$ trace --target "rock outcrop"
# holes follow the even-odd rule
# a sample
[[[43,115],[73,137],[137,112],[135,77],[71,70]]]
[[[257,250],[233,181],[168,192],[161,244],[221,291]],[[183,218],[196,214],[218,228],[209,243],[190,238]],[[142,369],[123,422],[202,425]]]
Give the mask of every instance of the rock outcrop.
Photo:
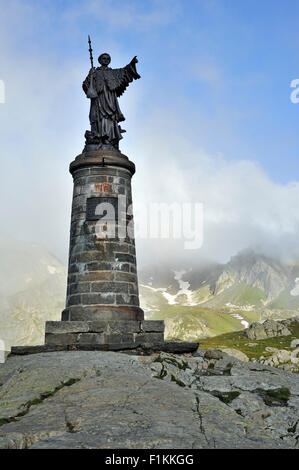
[[[260,323],[256,322],[252,323],[246,331],[246,335],[249,339],[256,340],[264,339],[279,336],[287,336],[291,335],[291,333],[284,321],[265,320],[267,321]]]
[[[5,364],[0,367],[0,448],[201,448],[285,448],[296,447],[298,440],[298,429],[299,379],[297,375],[257,363],[243,362],[221,351],[198,351],[191,357],[162,353],[158,355],[140,356],[98,351],[65,351],[24,356],[10,356]]]
[[[272,352],[272,355],[266,357],[262,356],[259,358],[259,362],[268,365],[275,367],[279,367],[292,372],[297,372],[299,364],[299,347],[291,351],[283,349],[271,348],[266,348],[266,352]]]

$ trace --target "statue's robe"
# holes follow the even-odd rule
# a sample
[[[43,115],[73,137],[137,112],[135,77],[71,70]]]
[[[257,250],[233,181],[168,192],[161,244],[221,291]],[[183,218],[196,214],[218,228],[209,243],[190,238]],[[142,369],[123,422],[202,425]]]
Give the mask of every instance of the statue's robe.
[[[118,147],[118,143],[121,138],[121,129],[118,123],[125,120],[125,118],[120,110],[117,98],[123,94],[129,84],[135,79],[139,79],[140,75],[137,72],[135,64],[131,63],[122,68],[114,69],[102,66],[94,69],[94,78],[93,83],[97,94],[97,98],[91,98],[90,114],[89,116],[92,134],[98,136],[102,142],[111,144]],[[92,68],[83,83],[83,89],[86,94],[89,88],[91,79]]]

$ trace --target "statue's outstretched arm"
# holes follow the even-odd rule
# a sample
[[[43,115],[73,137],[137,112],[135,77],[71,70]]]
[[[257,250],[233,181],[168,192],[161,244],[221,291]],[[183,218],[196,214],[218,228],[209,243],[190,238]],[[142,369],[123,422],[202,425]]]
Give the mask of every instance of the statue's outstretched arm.
[[[136,69],[136,64],[138,61],[136,55],[129,64],[122,68],[114,69],[110,69],[109,73],[106,77],[108,88],[112,91],[116,91],[117,97],[121,96],[126,89],[129,84],[134,80],[141,78]]]
[[[130,79],[137,79],[141,78],[137,71],[136,66],[136,65],[138,62],[137,56],[134,56],[134,57],[128,65],[123,68],[128,72],[128,74]]]

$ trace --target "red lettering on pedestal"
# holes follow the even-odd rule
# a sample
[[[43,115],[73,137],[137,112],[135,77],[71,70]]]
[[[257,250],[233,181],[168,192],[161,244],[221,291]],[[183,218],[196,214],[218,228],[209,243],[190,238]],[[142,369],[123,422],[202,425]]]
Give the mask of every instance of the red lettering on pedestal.
[[[94,185],[94,190],[100,192],[111,192],[111,184],[107,183],[97,183],[95,184]]]

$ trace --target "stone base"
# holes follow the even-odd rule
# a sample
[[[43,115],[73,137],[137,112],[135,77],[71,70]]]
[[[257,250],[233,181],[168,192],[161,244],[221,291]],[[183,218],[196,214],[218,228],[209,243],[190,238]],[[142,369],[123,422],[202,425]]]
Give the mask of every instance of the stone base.
[[[95,321],[60,321],[55,322],[50,321],[46,322],[45,345],[101,345],[126,344],[131,344],[135,347],[145,343],[153,344],[164,342],[164,321],[137,321],[133,320],[129,321],[110,321],[99,320]]]
[[[172,342],[162,342],[153,344],[145,343],[138,345],[134,343],[97,344],[81,344],[57,345],[53,345],[49,344],[36,346],[19,346],[13,347],[12,346],[10,356],[19,355],[25,355],[56,352],[63,351],[112,351],[138,355],[151,355],[156,353],[165,352],[173,354],[194,354],[197,350],[200,343],[192,343],[184,342],[180,343]]]
[[[164,321],[158,321],[144,320],[140,321],[132,320],[126,321],[122,320],[112,321],[99,320],[93,321],[86,320],[84,321],[50,321],[46,322],[45,344],[36,346],[17,346],[11,348],[11,355],[25,355],[42,353],[46,352],[69,351],[115,351],[140,355],[150,355],[154,353],[166,352],[176,354],[188,354],[193,353],[198,349],[199,343],[177,342],[164,342]]]

